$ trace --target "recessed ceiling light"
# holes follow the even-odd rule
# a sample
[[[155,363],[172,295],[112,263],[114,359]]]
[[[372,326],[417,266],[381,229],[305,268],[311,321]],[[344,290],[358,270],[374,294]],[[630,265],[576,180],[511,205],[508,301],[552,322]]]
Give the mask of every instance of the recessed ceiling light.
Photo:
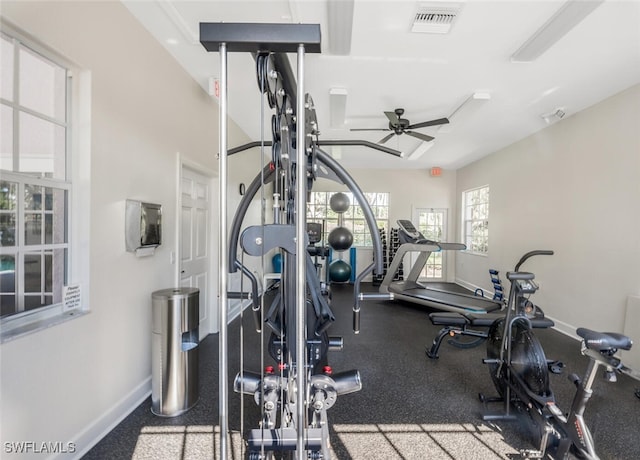
[[[180,42],[177,39],[173,38],[169,38],[165,41],[169,44],[172,45],[176,45]]]

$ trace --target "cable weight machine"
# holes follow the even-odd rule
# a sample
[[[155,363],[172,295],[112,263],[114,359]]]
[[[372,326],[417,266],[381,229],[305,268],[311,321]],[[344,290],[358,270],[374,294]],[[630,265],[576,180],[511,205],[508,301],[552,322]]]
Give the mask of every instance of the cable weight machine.
[[[258,427],[250,430],[248,437],[248,459],[253,460],[284,458],[329,460],[330,456],[327,410],[335,404],[337,396],[357,391],[361,388],[359,372],[355,370],[335,374],[326,366],[328,350],[342,347],[341,339],[329,337],[327,331],[335,319],[327,298],[322,293],[313,261],[307,251],[306,216],[306,196],[317,178],[328,178],[347,185],[362,208],[374,242],[375,260],[381,261],[381,244],[374,216],[361,190],[345,170],[327,154],[321,150],[313,101],[304,91],[304,64],[306,52],[320,53],[320,25],[200,23],[200,39],[205,48],[220,55],[219,235],[218,248],[221,255],[218,288],[220,304],[219,389],[220,459],[231,458],[229,450],[227,301],[232,298],[251,299],[256,328],[260,333],[269,328],[271,333],[269,351],[278,367],[268,366],[260,373],[241,371],[234,380],[234,391],[253,396],[261,411]],[[230,150],[227,145],[227,52],[254,52],[260,92],[265,94],[270,107],[278,112],[272,118],[272,141],[261,140],[259,146],[271,146],[272,161],[261,169],[241,200],[229,231],[227,224],[227,156],[257,145],[253,143]],[[248,256],[263,257],[272,250],[280,250],[283,258],[280,288],[273,303],[267,309],[261,302],[257,279],[237,256],[238,244]],[[245,215],[253,198],[268,183],[274,183],[274,208],[273,223],[262,222],[241,232]],[[354,331],[359,331],[360,302],[368,298],[359,288],[361,280],[374,270],[373,263],[359,275],[354,287]],[[251,293],[228,292],[228,275],[239,270],[251,281]],[[297,71],[294,77],[285,53],[297,54]],[[383,267],[378,263],[375,268],[379,274]]]

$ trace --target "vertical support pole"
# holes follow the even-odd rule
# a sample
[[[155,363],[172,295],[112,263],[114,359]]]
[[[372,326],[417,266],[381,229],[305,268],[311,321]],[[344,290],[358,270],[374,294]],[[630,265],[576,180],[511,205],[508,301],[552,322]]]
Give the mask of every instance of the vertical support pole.
[[[296,288],[296,331],[297,341],[296,345],[297,367],[296,375],[297,393],[297,460],[304,460],[308,457],[305,452],[306,409],[305,405],[306,387],[306,352],[305,316],[306,312],[306,247],[305,242],[306,230],[305,226],[306,220],[306,147],[304,73],[304,55],[305,51],[304,44],[299,44],[297,52],[297,94],[296,129],[297,162],[296,169],[296,263],[297,269]]]
[[[226,43],[221,43],[219,47],[220,59],[220,87],[219,110],[219,201],[218,205],[219,215],[219,236],[218,240],[219,268],[218,290],[219,300],[219,323],[220,327],[219,338],[219,414],[220,436],[220,460],[228,459],[227,451],[228,421],[228,343],[227,333],[228,325],[227,313],[228,294],[227,283],[229,270],[227,254],[228,249],[227,206],[227,82],[227,50]]]

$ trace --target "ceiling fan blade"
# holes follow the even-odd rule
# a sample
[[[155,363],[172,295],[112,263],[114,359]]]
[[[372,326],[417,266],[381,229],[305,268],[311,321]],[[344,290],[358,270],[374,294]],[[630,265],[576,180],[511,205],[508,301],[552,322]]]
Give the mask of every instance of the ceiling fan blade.
[[[387,128],[353,128],[349,130],[352,131],[391,131]]]
[[[404,133],[411,136],[422,140],[426,142],[428,142],[434,140],[434,137],[427,135],[415,132],[409,131],[404,131]]]
[[[395,135],[395,132],[392,132],[392,133],[386,136],[379,141],[378,140],[378,144],[383,144],[385,143]]]
[[[394,126],[399,125],[399,119],[398,115],[394,112],[387,112],[385,111],[384,113],[387,117],[392,125]]]
[[[407,127],[409,129],[415,129],[427,127],[432,126],[447,124],[450,122],[447,118],[441,118],[439,119],[438,119],[427,121],[420,123],[413,124]]]

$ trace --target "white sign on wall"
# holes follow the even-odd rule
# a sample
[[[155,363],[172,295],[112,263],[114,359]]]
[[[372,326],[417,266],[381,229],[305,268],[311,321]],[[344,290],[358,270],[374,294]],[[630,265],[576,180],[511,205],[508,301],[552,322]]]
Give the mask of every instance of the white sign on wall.
[[[67,312],[68,311],[78,309],[81,307],[81,289],[80,285],[76,284],[77,285],[63,286],[63,311]]]

